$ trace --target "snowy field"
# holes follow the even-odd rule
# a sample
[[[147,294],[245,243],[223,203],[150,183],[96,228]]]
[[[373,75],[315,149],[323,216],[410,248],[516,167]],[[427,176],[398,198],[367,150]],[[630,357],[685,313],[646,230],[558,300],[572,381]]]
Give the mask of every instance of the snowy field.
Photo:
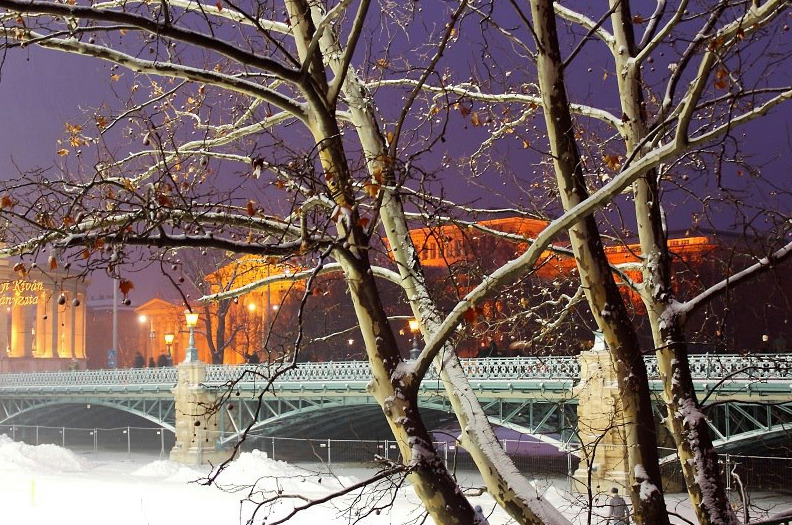
[[[249,494],[255,499],[272,496],[278,491],[284,496],[301,495],[315,500],[373,475],[375,471],[363,468],[334,467],[330,473],[320,465],[297,466],[267,459],[265,454],[256,451],[242,454],[219,478],[222,488],[204,486],[195,482],[206,476],[207,470],[190,468],[151,456],[87,452],[75,453],[54,445],[30,446],[0,435],[0,523],[38,525],[62,524],[71,525],[163,525],[186,524],[237,525],[247,523],[253,514],[254,504],[244,501]],[[421,516],[421,505],[409,486],[395,491],[380,485],[381,491],[357,492],[298,514],[288,522],[292,525],[325,525],[346,524],[375,507],[393,499],[392,507],[378,513],[372,512],[359,523],[375,525],[419,523]],[[562,508],[574,523],[585,523],[585,514],[566,492],[568,485],[563,479],[537,481],[536,489]],[[305,502],[299,499],[289,498],[259,510],[254,523],[271,523],[276,517],[285,517],[294,506]],[[471,496],[472,503],[482,505],[492,525],[503,525],[511,522],[488,495]],[[766,494],[753,494],[753,503],[773,513],[792,506],[792,501]],[[674,512],[690,517],[683,496],[671,495],[668,501]],[[461,483],[472,490],[482,484],[470,473]],[[603,523],[596,516],[592,523]]]

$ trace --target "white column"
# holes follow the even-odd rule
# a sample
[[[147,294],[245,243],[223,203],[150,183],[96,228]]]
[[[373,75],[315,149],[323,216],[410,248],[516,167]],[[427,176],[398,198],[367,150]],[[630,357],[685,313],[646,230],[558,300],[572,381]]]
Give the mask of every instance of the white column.
[[[54,283],[53,285],[51,303],[49,324],[51,332],[50,333],[50,344],[51,346],[49,355],[53,357],[60,357],[59,351],[60,349],[59,333],[58,310],[58,299],[59,293],[55,288]]]
[[[595,343],[591,350],[583,352],[579,357],[581,373],[579,386],[575,390],[578,400],[578,433],[582,448],[580,466],[574,474],[574,489],[585,493],[589,487],[588,481],[590,476],[592,491],[604,493],[613,487],[617,487],[624,493],[629,482],[627,448],[623,429],[624,425],[622,404],[615,369],[601,334],[597,333],[595,337]]]
[[[212,408],[217,400],[217,396],[203,385],[206,375],[206,364],[197,360],[178,365],[178,381],[173,390],[175,400],[176,434],[176,442],[170,453],[170,460],[188,465],[200,465],[209,462],[216,465],[229,458],[232,451],[221,448],[218,443],[221,433],[219,411]]]

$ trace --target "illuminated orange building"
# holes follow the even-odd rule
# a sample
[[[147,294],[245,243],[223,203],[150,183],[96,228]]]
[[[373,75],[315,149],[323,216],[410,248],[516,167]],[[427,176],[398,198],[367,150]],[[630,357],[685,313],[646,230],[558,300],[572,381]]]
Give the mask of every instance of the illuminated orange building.
[[[250,290],[232,298],[193,305],[193,310],[200,314],[195,333],[195,341],[199,359],[204,362],[233,364],[277,359],[287,352],[283,327],[293,315],[291,308],[281,308],[289,304],[293,294],[302,293],[305,284],[277,280],[256,288],[255,284],[268,278],[295,272],[299,268],[273,260],[247,255],[204,277],[211,294],[250,287]],[[140,325],[137,347],[147,365],[152,359],[157,367],[167,354],[168,346],[165,342],[165,334],[175,334],[170,348],[170,358],[174,364],[184,360],[188,337],[184,316],[185,308],[156,297],[135,309]]]
[[[708,236],[693,236],[667,240],[672,260],[678,269],[686,267],[700,270],[706,262],[707,256],[713,254],[718,248]],[[606,246],[604,249],[610,263],[621,271],[635,283],[641,283],[643,279],[640,264],[641,249],[639,244],[628,244],[630,245]],[[629,296],[636,311],[644,312],[645,310],[642,300],[636,292],[629,288],[624,288],[622,292]],[[679,273],[674,272],[672,276],[675,280],[675,284],[679,286],[701,288],[701,283],[688,278],[682,282],[678,282]]]
[[[424,268],[448,268],[458,264],[478,260],[485,263],[488,268],[493,269],[522,254],[528,247],[529,240],[536,237],[550,223],[544,220],[521,218],[502,218],[482,221],[472,225],[449,224],[433,228],[423,228],[411,230],[410,235],[419,253],[419,258]],[[681,238],[669,239],[668,243],[672,257],[677,264],[682,263],[691,266],[701,266],[705,261],[706,257],[718,248],[708,236],[690,236]],[[640,283],[642,279],[640,264],[641,249],[638,244],[604,246],[605,254],[612,265],[618,268],[634,282]],[[569,253],[555,253],[546,250],[535,265],[535,274],[544,278],[553,278],[557,276],[568,276],[576,267],[576,263]],[[500,237],[487,231],[509,233],[513,237]],[[513,236],[524,238],[520,241]]]
[[[493,267],[519,255],[527,249],[529,240],[534,238],[547,226],[548,222],[536,219],[512,217],[480,221],[474,225],[452,223],[430,228],[421,228],[410,230],[410,236],[419,253],[419,258],[423,267],[429,269],[450,267],[456,264],[477,260],[486,259]],[[559,265],[553,262],[558,258],[548,250],[542,254],[536,266],[538,272],[548,278],[559,273]],[[507,238],[496,236],[489,231],[510,234]]]
[[[266,361],[282,357],[288,350],[284,335],[288,331],[284,327],[295,313],[289,306],[292,299],[304,291],[304,282],[291,282],[288,277],[301,269],[297,266],[283,262],[275,258],[263,258],[258,256],[246,255],[207,276],[206,281],[210,286],[211,293],[249,288],[250,290],[236,297],[208,304],[204,310],[212,324],[207,330],[213,334],[215,361],[219,360],[220,352],[224,363],[239,363],[247,361]],[[276,278],[272,282],[256,285],[270,278]],[[276,279],[279,276],[287,276],[285,280]]]
[[[207,362],[241,363],[247,361],[270,361],[289,357],[298,344],[300,360],[326,360],[363,359],[365,354],[343,280],[331,275],[316,279],[306,297],[304,281],[275,280],[260,285],[266,278],[296,272],[300,269],[272,259],[246,255],[208,275],[205,280],[211,293],[251,288],[240,296],[193,307],[200,313],[195,339],[200,360]],[[576,264],[568,252],[544,252],[531,275],[522,278],[504,293],[474,308],[466,318],[465,334],[460,334],[456,349],[461,356],[477,356],[494,344],[503,356],[521,353],[573,353],[590,346],[593,324],[584,301],[580,302],[561,331],[536,344],[525,343],[538,332],[543,321],[558,315],[554,301],[561,295],[574,295]],[[439,304],[443,307],[451,306],[491,271],[524,252],[530,241],[548,225],[545,221],[521,218],[484,219],[475,225],[449,224],[432,228],[415,228],[410,233]],[[740,315],[733,315],[725,323],[729,308],[718,302],[689,325],[703,346],[696,351],[710,351],[718,337],[724,340],[718,348],[748,348],[758,345],[763,333],[781,337],[786,325],[772,314],[773,294],[787,285],[766,280],[730,297],[740,305]],[[155,298],[135,309],[132,324],[121,331],[133,333],[134,344],[120,344],[118,366],[131,366],[138,351],[147,365],[152,358],[156,366],[169,349],[164,334],[174,333],[170,349],[173,363],[183,361],[188,336],[184,319],[184,307]],[[673,276],[682,298],[723,277],[724,248],[716,246],[714,235],[683,236],[669,241],[674,267]],[[640,283],[640,249],[637,243],[605,246],[609,261],[629,278]],[[393,299],[386,307],[391,315],[409,316],[398,287],[382,282],[383,297]],[[633,310],[640,331],[644,309],[641,299],[625,285],[624,292]],[[405,323],[400,341],[404,355],[408,355],[413,338]],[[531,320],[524,314],[544,301],[549,305]],[[17,342],[23,339],[16,320]],[[12,329],[6,331],[10,349]],[[492,235],[492,230],[509,234],[505,236]],[[57,338],[67,340],[72,336],[60,334]],[[104,358],[95,360],[101,367]]]
[[[145,366],[162,366],[169,362],[177,364],[185,360],[185,350],[188,346],[189,334],[185,322],[184,307],[171,303],[160,298],[155,298],[134,309],[138,323],[136,353],[140,353]],[[205,362],[212,362],[205,337],[196,334],[195,341],[195,346],[198,350],[198,358]],[[167,334],[172,334],[173,338],[169,344],[166,340]],[[129,356],[125,356],[124,362],[134,362],[134,357],[130,360]],[[197,333],[201,333],[201,324],[197,328]]]
[[[67,279],[65,275],[56,270],[45,272],[38,268],[27,266],[25,272],[15,271],[11,260],[5,258],[0,260],[0,338],[0,371],[59,370],[74,368],[84,368],[86,353],[85,341],[86,325],[85,296],[86,282],[73,278]]]
[[[449,223],[438,226],[410,230],[410,235],[437,302],[443,308],[449,308],[481,281],[482,277],[525,252],[531,241],[548,225],[547,221],[529,218],[511,217],[485,220],[472,224]],[[457,353],[463,357],[474,357],[483,351],[492,352],[491,347],[498,347],[499,355],[505,355],[507,347],[520,339],[522,334],[533,329],[520,323],[508,323],[507,319],[514,317],[514,313],[525,307],[535,296],[528,283],[522,283],[519,290],[513,290],[507,299],[503,296],[485,301],[467,312],[465,327],[469,332],[456,343]],[[542,253],[527,279],[534,283],[551,281],[562,274],[567,275],[566,256],[547,250]]]
[[[251,289],[235,298],[198,306],[201,315],[196,336],[200,359],[207,362],[241,363],[250,360],[269,361],[289,357],[299,339],[300,359],[321,360],[361,359],[365,356],[343,280],[331,276],[317,279],[306,299],[304,281],[279,280],[257,285],[267,278],[300,270],[275,260],[246,255],[205,277],[211,292]],[[476,356],[494,344],[502,355],[521,353],[574,353],[590,346],[594,325],[584,300],[578,304],[562,329],[535,346],[519,345],[536,334],[542,323],[557,316],[557,300],[560,295],[574,295],[576,264],[561,238],[559,251],[544,251],[531,275],[526,275],[503,294],[474,308],[466,318],[466,333],[459,338],[456,351],[462,356]],[[481,281],[481,277],[524,252],[530,242],[548,225],[544,220],[518,218],[483,220],[474,225],[451,224],[409,231],[440,307],[450,306]],[[669,239],[675,282],[682,298],[723,277],[724,264],[714,236],[700,235]],[[172,349],[174,362],[183,359],[186,342],[182,308],[156,299],[135,310],[150,319],[148,328],[141,324],[139,348],[149,348],[145,356],[155,358],[165,349],[163,334],[170,329],[178,335]],[[753,318],[768,324],[763,328],[745,316],[731,318],[731,339],[718,348],[745,348],[762,337],[755,330],[771,331],[776,323],[771,316],[757,310]],[[636,243],[605,246],[605,252],[610,262],[633,281],[641,283],[640,248]],[[721,304],[714,304],[692,330],[708,352],[723,329],[723,313],[729,310]],[[383,297],[394,299],[386,307],[392,315],[409,315],[404,303],[395,299],[402,291],[382,282]],[[623,291],[634,311],[639,332],[647,328],[641,319],[644,308],[639,296],[625,286]],[[408,355],[412,339],[405,322],[402,337],[403,354]],[[769,297],[775,288],[768,284],[761,298]],[[538,312],[534,319],[523,319],[527,310]],[[750,298],[740,303],[744,307],[756,299]],[[548,303],[544,310],[536,309],[541,302]],[[492,230],[509,235],[492,235]]]
[[[525,251],[528,239],[535,238],[549,222],[534,219],[503,218],[478,222],[475,226],[452,224],[411,230],[410,235],[419,252],[419,258],[441,303],[451,305],[480,281],[483,276]],[[730,291],[727,296],[717,298],[688,321],[697,351],[711,351],[715,349],[758,348],[761,340],[774,339],[785,342],[789,323],[778,304],[784,304],[791,293],[787,279],[776,278],[771,273],[757,278],[754,286],[743,286]],[[506,295],[511,297],[490,300],[472,310],[466,318],[467,324],[476,327],[467,337],[477,339],[477,348],[461,343],[457,350],[462,355],[476,355],[490,343],[501,347],[520,347],[521,339],[536,332],[537,325],[517,326],[508,319],[542,301],[543,289],[554,288],[557,293],[565,288],[568,293],[574,290],[576,263],[570,253],[558,253],[545,252],[537,263],[532,276],[523,280],[522,289],[512,289]],[[668,240],[673,268],[672,278],[681,298],[689,297],[726,276],[729,265],[750,256],[736,254],[735,247],[747,252],[751,248],[744,239],[731,239],[728,248],[715,242],[716,237],[724,239],[728,234],[693,235],[686,234]],[[635,283],[642,283],[640,246],[636,244],[614,244],[604,247],[606,256],[612,265]],[[565,333],[543,351],[571,351],[590,342],[593,323],[585,308],[581,308]],[[649,343],[648,327],[639,317],[646,312],[642,300],[631,288],[623,285],[622,290],[635,315],[638,328]],[[487,230],[509,233],[519,238],[491,235]],[[556,315],[549,310],[544,313],[550,316]]]

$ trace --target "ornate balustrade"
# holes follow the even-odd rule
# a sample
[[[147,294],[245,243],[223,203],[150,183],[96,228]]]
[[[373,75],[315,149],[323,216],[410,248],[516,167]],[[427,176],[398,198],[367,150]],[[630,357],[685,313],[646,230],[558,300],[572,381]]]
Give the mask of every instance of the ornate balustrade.
[[[792,379],[792,355],[782,354],[736,355],[714,355],[706,354],[693,356],[689,358],[692,375],[694,379],[708,380],[717,379],[753,380],[770,379]],[[646,360],[649,376],[653,378],[659,378],[656,359]]]
[[[276,382],[303,383],[342,381],[347,382],[366,382],[371,378],[367,361],[340,361],[336,362],[300,363],[288,370],[282,365],[207,365],[206,383],[216,385],[240,379],[242,383],[263,382],[280,372]],[[117,369],[31,373],[0,374],[0,389],[11,390],[16,388],[45,387],[63,388],[78,387],[115,387],[156,385],[163,386],[174,385],[178,378],[177,368],[163,368]],[[463,359],[462,364],[471,381],[522,381],[556,379],[565,380],[579,378],[580,369],[576,356],[548,356],[541,357],[490,358],[486,359]],[[792,379],[792,355],[694,355],[689,358],[693,378],[699,380],[731,379],[744,381]],[[649,378],[659,379],[656,359],[651,357],[646,359]],[[426,380],[437,380],[437,373],[432,369]]]
[[[169,367],[167,368],[147,368],[113,369],[73,371],[26,373],[0,374],[0,389],[12,389],[18,387],[35,387],[110,386],[171,385],[176,383],[179,371],[175,368]]]
[[[207,371],[206,382],[214,384],[240,380],[241,383],[264,381],[279,373],[277,382],[288,382],[367,381],[372,379],[367,361],[340,361],[338,362],[298,363],[295,368],[287,369],[280,365],[270,367],[266,365],[209,365]],[[570,356],[545,357],[496,358],[478,359],[462,359],[462,365],[470,380],[519,380],[542,379],[575,379],[579,373],[579,365],[576,357]],[[431,368],[425,380],[436,380],[439,374]],[[243,376],[244,371],[251,372]]]

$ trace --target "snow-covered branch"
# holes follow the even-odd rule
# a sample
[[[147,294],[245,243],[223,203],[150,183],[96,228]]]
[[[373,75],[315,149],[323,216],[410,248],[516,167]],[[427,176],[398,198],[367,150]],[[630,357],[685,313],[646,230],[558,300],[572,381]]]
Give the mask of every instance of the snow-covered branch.
[[[541,111],[541,95],[537,93],[536,95],[521,93],[507,93],[499,94],[482,92],[479,86],[467,83],[444,86],[435,86],[428,84],[421,84],[416,80],[406,79],[390,79],[374,81],[367,83],[367,87],[371,89],[389,86],[408,86],[415,87],[420,86],[422,90],[440,95],[453,94],[472,100],[493,104],[507,104],[516,103]],[[578,103],[573,103],[569,105],[573,113],[601,121],[616,130],[620,130],[623,125],[620,119],[606,110]],[[538,91],[537,86],[521,86],[522,89],[530,88]]]
[[[336,273],[340,273],[343,271],[341,265],[337,263],[325,263],[318,272],[314,269],[291,271],[285,271],[277,274],[273,274],[238,287],[213,294],[206,295],[198,299],[198,302],[208,302],[217,301],[229,298],[237,297],[273,284],[285,282],[298,282],[303,281],[314,275],[322,275]],[[398,273],[380,266],[371,266],[372,271],[375,276],[389,281],[399,285],[401,279]]]
[[[30,32],[26,38],[39,39],[36,45],[45,48],[94,57],[117,64],[135,72],[188,80],[209,84],[235,92],[264,100],[290,113],[302,121],[306,118],[303,104],[253,82],[212,70],[165,62],[146,60],[107,47],[71,39],[47,38],[41,34]],[[4,31],[8,38],[13,36],[9,29]]]
[[[214,19],[225,19],[240,24],[258,27],[267,31],[271,31],[286,35],[290,34],[291,30],[288,24],[265,18],[255,18],[253,22],[246,16],[236,11],[228,9],[219,9],[215,6],[208,8],[203,8],[196,0],[167,0],[168,6],[178,8],[188,12],[200,13],[202,17],[208,17]],[[119,8],[136,4],[142,5],[147,4],[145,0],[137,0],[133,1],[123,0],[114,0],[109,2],[98,2],[93,4],[93,8],[102,10]]]
[[[579,25],[587,30],[592,32],[598,36],[604,43],[610,47],[613,43],[614,39],[612,35],[594,20],[579,12],[562,5],[558,2],[554,2],[554,9],[557,15],[569,21]]]
[[[673,302],[662,315],[662,319],[668,320],[675,317],[679,318],[682,323],[692,314],[715,297],[725,293],[730,288],[738,285],[755,277],[759,274],[790,258],[792,254],[792,241],[767,257],[761,258],[755,263],[738,272],[734,273],[699,293],[694,297],[684,302]]]
[[[121,10],[111,9],[99,9],[95,7],[36,1],[0,0],[0,8],[30,16],[50,15],[75,20],[83,19],[131,26],[156,36],[176,40],[223,55],[241,64],[269,72],[278,77],[296,84],[300,79],[297,71],[286,67],[272,59],[252,53],[219,38]]]

